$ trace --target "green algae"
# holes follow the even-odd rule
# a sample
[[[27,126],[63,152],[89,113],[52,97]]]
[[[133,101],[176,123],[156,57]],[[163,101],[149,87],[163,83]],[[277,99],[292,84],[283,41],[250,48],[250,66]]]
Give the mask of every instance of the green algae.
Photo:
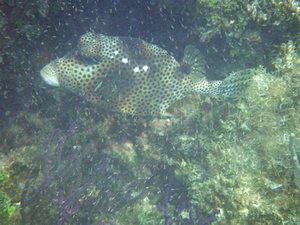
[[[10,175],[6,172],[4,172],[0,171],[0,218],[2,223],[5,224],[13,224],[16,219],[16,215],[15,215],[18,204],[16,204],[16,200],[14,196],[12,196],[13,191],[7,187],[11,187]]]

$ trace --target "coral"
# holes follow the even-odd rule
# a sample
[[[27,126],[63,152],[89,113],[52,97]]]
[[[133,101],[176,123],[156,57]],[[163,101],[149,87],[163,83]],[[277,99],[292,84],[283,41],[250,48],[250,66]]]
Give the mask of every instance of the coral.
[[[156,118],[152,120],[149,125],[150,125],[150,129],[153,131],[151,132],[160,136],[164,136],[172,127],[172,122],[170,118],[162,119],[160,119]]]
[[[299,21],[299,11],[300,9],[298,3],[294,1],[288,1],[284,3],[277,1],[252,1],[236,0],[232,1],[230,0],[226,1],[214,0],[210,1],[204,0],[198,0],[198,13],[200,25],[205,21],[205,29],[207,29],[206,33],[201,34],[201,40],[205,42],[209,41],[214,35],[224,30],[228,38],[232,37],[237,38],[241,37],[242,33],[245,32],[247,26],[253,22],[254,22],[262,26],[278,26],[280,22],[290,21],[292,20]]]
[[[224,65],[226,61],[234,59],[239,61],[239,64],[247,67],[257,66],[268,61],[263,56],[270,57],[276,49],[276,45],[287,41],[284,34],[289,34],[294,41],[299,37],[299,25],[300,17],[299,19],[300,5],[295,1],[257,1],[233,0],[224,1],[214,0],[210,1],[202,0],[198,0],[196,10],[190,8],[191,14],[195,17],[193,25],[193,30],[197,31],[200,41],[208,45],[208,51],[212,56],[216,52],[223,55],[224,60],[220,59],[220,63]],[[212,66],[216,67],[212,62]]]
[[[215,77],[220,77],[228,72],[239,68],[235,68],[234,64],[227,64],[232,61],[238,62],[239,67],[256,67],[263,64],[267,67],[271,67],[270,59],[279,52],[278,46],[290,39],[296,42],[299,38],[299,23],[300,19],[299,15],[300,9],[299,2],[295,1],[261,1],[239,0],[209,0],[186,1],[184,4],[180,1],[175,2],[166,0],[155,0],[150,3],[163,10],[176,15],[181,14],[181,21],[184,27],[188,27],[190,32],[198,38],[198,42],[203,43],[203,48],[206,53],[207,60],[209,67],[210,76]]]
[[[294,69],[295,65],[296,67],[295,63],[299,63],[295,61],[296,57],[297,59],[296,46],[294,42],[290,40],[286,43],[283,43],[280,47],[279,53],[277,57],[275,59],[273,63],[274,66],[277,71],[277,73],[281,73],[281,74],[289,72]]]

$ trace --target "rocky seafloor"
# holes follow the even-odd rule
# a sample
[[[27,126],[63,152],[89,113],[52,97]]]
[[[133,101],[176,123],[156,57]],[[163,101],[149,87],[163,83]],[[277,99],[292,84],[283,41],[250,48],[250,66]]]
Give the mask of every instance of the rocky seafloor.
[[[164,0],[136,1],[38,1],[4,1],[0,2],[0,195],[0,224],[103,224],[138,225],[155,224],[300,224],[300,56],[299,52],[300,28],[300,1],[201,0],[175,1]],[[112,35],[137,37],[158,45],[167,50],[178,60],[182,58],[184,46],[194,44],[203,54],[203,75],[210,79],[223,79],[230,74],[242,72],[253,74],[253,80],[244,94],[236,98],[216,98],[205,96],[185,98],[168,109],[169,116],[141,117],[108,112],[65,90],[50,87],[43,82],[39,74],[40,69],[51,60],[62,56],[74,47],[82,34],[91,31]]]

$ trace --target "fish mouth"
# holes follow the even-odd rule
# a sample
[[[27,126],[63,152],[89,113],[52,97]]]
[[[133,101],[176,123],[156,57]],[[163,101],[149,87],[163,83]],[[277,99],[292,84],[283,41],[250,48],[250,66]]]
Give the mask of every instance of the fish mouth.
[[[57,72],[55,68],[55,61],[52,61],[41,69],[40,74],[46,83],[52,86],[58,87],[60,85],[59,83],[58,76]]]

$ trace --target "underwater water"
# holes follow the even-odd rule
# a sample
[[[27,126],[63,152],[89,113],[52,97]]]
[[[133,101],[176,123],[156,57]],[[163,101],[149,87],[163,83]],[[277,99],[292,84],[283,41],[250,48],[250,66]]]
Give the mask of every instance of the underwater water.
[[[77,0],[40,0],[20,1],[2,0],[0,4],[0,225],[137,225],[272,224],[300,225],[300,2],[295,0],[271,1],[229,0],[131,0]]]

